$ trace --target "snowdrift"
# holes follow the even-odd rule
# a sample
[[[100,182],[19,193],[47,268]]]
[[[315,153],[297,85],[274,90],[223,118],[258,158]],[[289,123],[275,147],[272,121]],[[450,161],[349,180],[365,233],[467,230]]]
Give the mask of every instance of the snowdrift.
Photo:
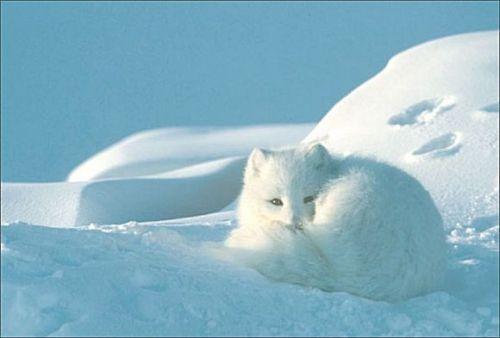
[[[201,164],[162,174],[155,177],[139,177],[135,178],[99,180],[87,182],[74,182],[31,184],[23,184],[9,183],[2,187],[2,222],[22,221],[34,224],[58,227],[69,227],[93,223],[102,224],[113,224],[131,221],[149,221],[192,216],[221,210],[233,201],[239,193],[241,182],[241,176],[245,161],[245,157],[235,157]]]
[[[199,215],[221,210],[237,198],[241,187],[241,178],[247,154],[255,147],[281,147],[298,143],[314,126],[310,124],[292,125],[270,125],[233,128],[168,128],[139,133],[123,140],[91,158],[75,169],[69,176],[69,182],[31,184],[3,183],[1,193],[1,223],[23,222],[54,227],[68,227],[93,223],[102,224],[121,223],[129,221],[151,221]]]
[[[312,125],[258,127],[233,129],[174,129],[153,131],[127,139],[91,158],[72,172],[68,182],[45,184],[2,184],[2,256],[1,335],[192,335],[377,336],[456,336],[499,336],[499,322],[498,119],[498,32],[483,32],[449,37],[417,46],[394,57],[383,71],[336,104],[304,140]],[[277,147],[300,142],[322,141],[331,151],[342,153],[356,152],[384,160],[405,170],[420,180],[436,201],[445,221],[449,256],[446,287],[442,291],[394,304],[371,301],[343,293],[327,293],[314,289],[272,282],[252,270],[217,259],[212,255],[235,225],[234,206],[225,207],[237,196],[245,157],[253,146]]]
[[[434,41],[413,48],[393,57],[383,71],[365,83],[335,105],[303,142],[322,141],[331,151],[343,153],[353,152],[376,157],[402,168],[420,180],[433,196],[448,227],[454,226],[457,222],[463,225],[470,223],[474,217],[498,215],[499,126],[498,122],[499,80],[498,31],[460,35]]]
[[[130,136],[90,158],[72,171],[67,178],[69,182],[112,178],[119,178],[149,175],[155,175],[192,165],[222,158],[247,155],[255,146],[268,147],[277,147],[296,144],[299,140],[303,139],[314,126],[313,124],[298,124],[294,125],[262,125],[242,127],[204,127],[182,128],[167,128],[142,132]]]

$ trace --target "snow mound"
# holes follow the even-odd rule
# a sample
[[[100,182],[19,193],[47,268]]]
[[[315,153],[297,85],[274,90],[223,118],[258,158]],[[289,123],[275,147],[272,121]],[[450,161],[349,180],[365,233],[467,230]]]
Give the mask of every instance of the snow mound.
[[[255,146],[270,147],[278,147],[296,144],[315,126],[311,124],[296,124],[294,125],[264,125],[240,127],[204,127],[182,128],[168,128],[141,132],[126,138],[95,155],[74,169],[68,176],[68,181],[83,181],[108,178],[131,177],[153,175],[199,163],[227,157],[246,156]]]
[[[205,214],[221,210],[229,204],[239,195],[242,171],[245,163],[245,157],[236,157],[209,162],[162,174],[155,177],[146,177],[100,180],[85,182],[67,182],[43,184],[25,184],[7,183],[2,186],[2,224],[21,221],[33,224],[61,227],[69,227],[93,223],[102,224],[113,224],[131,221],[151,221]]]
[[[358,88],[334,106],[303,142],[320,141],[333,152],[346,153],[354,152],[379,158],[405,170],[420,180],[436,201],[448,228],[465,225],[480,217],[491,217],[498,215],[499,125],[498,103],[499,99],[499,32],[495,31],[460,35],[429,42],[410,49],[392,58],[384,70]]]
[[[241,177],[247,155],[254,146],[279,147],[298,143],[314,126],[308,124],[296,125],[269,125],[237,128],[233,130],[225,128],[163,129],[140,133],[122,141],[90,159],[73,171],[68,182],[31,184],[3,183],[1,190],[1,224],[19,221],[32,224],[62,227],[68,227],[93,223],[102,224],[113,224],[131,221],[154,221],[205,214],[221,210],[237,198],[241,187]],[[178,149],[173,145],[179,141]]]

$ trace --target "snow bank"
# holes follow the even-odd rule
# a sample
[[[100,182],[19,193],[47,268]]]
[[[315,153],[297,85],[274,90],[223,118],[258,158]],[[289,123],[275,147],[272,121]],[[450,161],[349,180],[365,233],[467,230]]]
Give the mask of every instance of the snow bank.
[[[298,143],[314,126],[308,124],[296,125],[270,125],[234,128],[192,128],[162,129],[144,132],[130,137],[96,155],[74,170],[70,177],[70,182],[28,184],[2,183],[1,194],[1,224],[19,221],[46,226],[68,227],[93,223],[102,224],[121,223],[129,221],[151,221],[205,214],[223,209],[237,197],[241,187],[241,178],[246,156],[254,146],[279,147]]]
[[[498,103],[499,99],[499,35],[497,31],[460,35],[437,40],[410,49],[392,58],[384,70],[337,103],[304,141],[321,140],[331,151],[343,153],[355,152],[377,157],[404,169],[420,180],[436,201],[448,227],[469,224],[474,218],[498,215],[499,125]]]
[[[162,174],[155,177],[141,177],[135,178],[99,180],[87,182],[69,182],[42,184],[23,184],[7,183],[2,185],[2,224],[20,221],[35,224],[57,227],[69,227],[93,223],[102,224],[113,224],[131,221],[151,221],[205,214],[223,209],[236,198],[240,190],[242,172],[245,162],[245,157],[236,157],[209,162]]]
[[[83,181],[108,178],[127,177],[133,177],[147,175],[153,175],[199,163],[227,157],[246,156],[255,146],[268,147],[277,147],[296,144],[313,128],[315,124],[295,124],[293,125],[263,125],[239,127],[204,127],[182,128],[166,128],[141,132],[128,137],[93,156],[73,170],[68,177],[68,181]]]

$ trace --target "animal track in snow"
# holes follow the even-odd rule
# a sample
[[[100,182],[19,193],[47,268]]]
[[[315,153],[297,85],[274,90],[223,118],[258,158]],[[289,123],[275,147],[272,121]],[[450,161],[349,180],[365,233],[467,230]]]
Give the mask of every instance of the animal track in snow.
[[[480,109],[482,111],[489,113],[494,113],[499,114],[500,103],[498,100],[497,102],[490,104]]]
[[[448,156],[452,155],[456,153],[460,150],[461,146],[461,133],[446,133],[427,142],[417,149],[410,154],[413,156],[423,156],[435,158]]]
[[[394,115],[388,119],[388,124],[398,126],[415,125],[427,123],[433,119],[439,114],[448,110],[454,107],[456,103],[455,97],[451,96],[444,96],[421,101],[405,109],[402,113]]]
[[[473,112],[472,115],[473,118],[479,120],[485,120],[490,118],[494,116],[498,117],[499,113],[499,110],[500,102],[497,101],[497,102],[487,105]]]

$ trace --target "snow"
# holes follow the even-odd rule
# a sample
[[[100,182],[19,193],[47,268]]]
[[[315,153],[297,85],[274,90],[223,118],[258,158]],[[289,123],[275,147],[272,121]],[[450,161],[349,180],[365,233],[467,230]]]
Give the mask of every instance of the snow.
[[[462,227],[471,223],[475,218],[498,215],[499,126],[498,122],[499,83],[498,32],[483,32],[460,35],[434,41],[412,48],[392,58],[384,70],[355,90],[335,105],[308,136],[305,141],[321,140],[332,151],[344,153],[353,152],[376,157],[402,168],[420,180],[434,198],[444,218],[447,228],[454,227],[458,222]],[[482,117],[477,119],[478,111]]]
[[[69,177],[70,182],[28,184],[16,183],[2,183],[2,208],[1,223],[23,222],[54,227],[65,227],[94,223],[105,224],[132,221],[152,221],[206,214],[220,210],[235,200],[240,190],[242,172],[246,156],[254,146],[269,147],[281,147],[297,143],[314,127],[310,124],[292,125],[271,125],[230,128],[169,128],[144,132],[130,137],[94,156],[75,169]]]
[[[18,221],[41,225],[60,227],[83,225],[91,223],[120,223],[132,220],[139,221],[152,221],[208,213],[222,209],[232,202],[239,193],[240,178],[244,163],[244,158],[237,157],[213,161],[177,170],[154,177],[142,177],[123,179],[100,180],[85,182],[28,184],[6,184],[2,189],[2,222],[7,223]],[[194,185],[198,189],[191,189]],[[54,195],[58,197],[49,198]]]
[[[404,169],[420,180],[433,196],[444,218],[448,244],[448,275],[445,290],[398,303],[375,302],[344,293],[328,293],[315,289],[270,281],[253,270],[219,258],[221,243],[236,224],[233,201],[238,195],[244,158],[253,146],[276,147],[298,143],[313,125],[259,126],[244,128],[165,129],[147,132],[129,138],[97,154],[72,172],[68,182],[41,184],[2,184],[1,277],[1,335],[99,335],[177,335],[392,336],[499,336],[499,322],[498,117],[498,32],[483,32],[449,37],[420,45],[395,56],[384,70],[337,103],[303,141],[321,140],[331,151],[345,154],[353,152],[376,157]]]
[[[216,215],[198,222],[194,219],[171,226],[163,223],[148,226],[132,223],[119,226],[94,226],[76,229],[54,229],[17,223],[3,228],[2,239],[9,251],[3,254],[2,273],[2,322],[4,335],[112,335],[116,336],[143,335],[286,335],[435,335],[460,335],[494,334],[498,327],[492,324],[495,316],[493,304],[483,301],[480,306],[470,306],[457,297],[440,292],[399,304],[370,301],[343,293],[325,293],[318,290],[271,282],[253,271],[216,260],[209,255],[209,240],[214,245],[225,237],[234,223],[232,219]],[[471,282],[478,282],[485,277],[483,272]],[[462,266],[460,273],[465,274],[471,267]],[[485,267],[470,272],[482,272]]]
[[[284,125],[261,125],[241,127],[230,127],[169,128],[147,131],[135,134],[100,152],[83,163],[72,171],[68,177],[68,181],[83,181],[108,178],[127,177],[132,177],[157,174],[199,163],[226,157],[246,155],[256,146],[267,147],[275,147],[295,144],[307,135],[314,125],[310,124]]]

